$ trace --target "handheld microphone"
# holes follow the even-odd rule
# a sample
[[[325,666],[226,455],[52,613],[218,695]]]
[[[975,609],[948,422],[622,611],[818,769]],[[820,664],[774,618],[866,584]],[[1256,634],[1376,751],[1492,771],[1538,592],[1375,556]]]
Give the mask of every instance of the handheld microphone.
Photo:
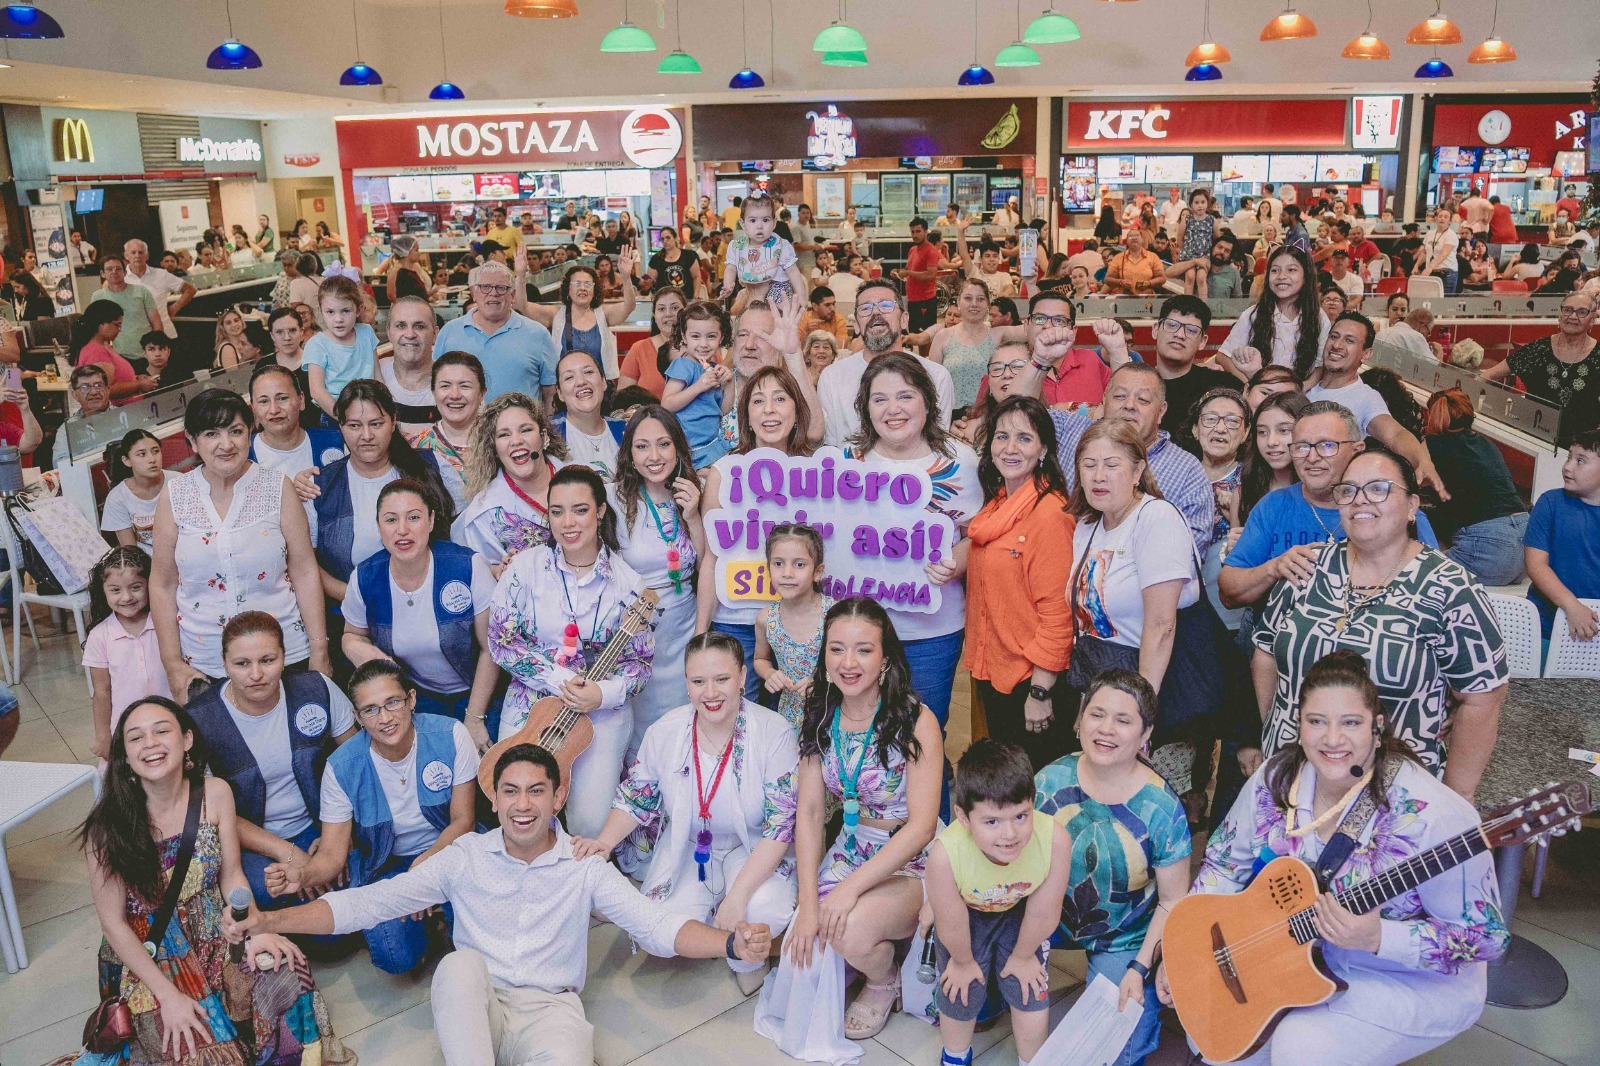
[[[925,941],[924,947],[921,955],[920,964],[916,971],[917,980],[924,984],[933,984],[937,977],[935,942],[931,930]]]
[[[248,919],[252,898],[249,888],[240,887],[229,891],[227,899],[231,913],[231,917],[235,923],[242,923]],[[243,942],[230,944],[229,953],[231,961],[238,963],[243,960],[245,946]]]

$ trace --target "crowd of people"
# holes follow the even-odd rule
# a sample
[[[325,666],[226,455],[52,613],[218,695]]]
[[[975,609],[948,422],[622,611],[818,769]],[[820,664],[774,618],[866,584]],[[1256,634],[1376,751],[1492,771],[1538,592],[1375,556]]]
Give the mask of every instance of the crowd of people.
[[[1173,959],[1159,951],[1168,912],[1186,894],[1240,892],[1266,854],[1318,859],[1337,828],[1357,841],[1316,906],[1329,963],[1346,987],[1322,1006],[1294,1010],[1251,1061],[1395,1063],[1450,1040],[1479,1017],[1488,962],[1508,943],[1488,856],[1357,917],[1333,893],[1475,823],[1474,802],[1508,690],[1507,652],[1484,587],[1530,578],[1548,637],[1559,607],[1578,639],[1596,639],[1600,569],[1600,431],[1576,432],[1559,488],[1527,507],[1459,389],[1433,395],[1420,421],[1394,409],[1362,370],[1380,329],[1358,310],[1323,310],[1315,253],[1289,240],[1267,252],[1258,296],[1213,353],[1207,350],[1223,232],[1202,189],[1180,209],[1173,263],[1154,266],[1136,224],[1104,273],[1129,292],[1171,287],[1145,352],[1114,318],[1078,329],[1073,291],[1047,282],[1017,311],[1007,257],[952,219],[961,259],[945,324],[932,306],[949,264],[919,219],[904,277],[857,277],[847,314],[806,282],[827,249],[802,205],[786,238],[766,197],[740,203],[735,255],[718,271],[672,240],[644,271],[623,242],[612,269],[568,267],[555,304],[525,303],[520,254],[471,269],[469,311],[438,329],[421,271],[395,290],[384,340],[360,320],[362,285],[331,276],[272,314],[267,352],[219,322],[218,337],[251,372],[247,394],[206,389],[183,416],[193,469],[162,470],[160,441],[137,429],[110,448],[103,526],[117,541],[91,579],[95,744],[109,784],[82,831],[102,927],[101,988],[133,1010],[132,1048],[99,1049],[83,1062],[281,1062],[345,1056],[307,961],[359,934],[375,967],[404,974],[436,957],[431,1006],[447,1063],[591,1062],[593,1036],[582,1005],[591,910],[653,954],[725,959],[763,1034],[795,1058],[848,1063],[897,1008],[908,945],[932,936],[944,1064],[971,1064],[973,1027],[1008,1009],[1024,1064],[1048,1037],[1048,950],[1077,949],[1143,1013],[1118,1062],[1134,1066],[1156,1048]],[[923,568],[930,610],[846,585],[852,531],[807,522],[796,468],[790,509],[744,514],[760,463],[811,459],[844,484],[926,485],[927,521],[956,534]],[[152,386],[117,345],[123,317],[142,314],[141,355],[165,336],[131,284],[149,254],[98,257],[106,284],[72,387],[89,415]],[[1592,358],[1595,295],[1572,292],[1544,349],[1502,363],[1532,391]],[[988,732],[950,768],[944,732],[962,667]],[[620,353],[615,334],[642,287],[652,290],[651,336]],[[747,535],[768,591],[738,596],[725,576]],[[1600,376],[1560,381],[1570,401]],[[1363,790],[1366,822],[1345,817]]]

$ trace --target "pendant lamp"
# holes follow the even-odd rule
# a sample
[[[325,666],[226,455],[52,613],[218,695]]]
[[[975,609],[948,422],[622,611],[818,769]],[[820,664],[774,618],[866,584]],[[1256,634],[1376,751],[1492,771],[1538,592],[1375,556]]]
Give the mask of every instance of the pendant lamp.
[[[816,35],[812,45],[812,50],[817,53],[838,52],[865,52],[867,48],[867,41],[861,33],[849,25],[845,20],[844,0],[839,0],[838,17]]]
[[[1494,11],[1490,34],[1485,40],[1474,48],[1469,56],[1468,62],[1472,64],[1489,64],[1516,61],[1517,55],[1514,47],[1496,35],[1498,12],[1498,0],[1495,0]]]
[[[1021,13],[1021,0],[1017,0],[1016,9],[1016,18],[1017,36],[1013,43],[1005,47],[998,53],[995,61],[997,67],[1012,68],[1037,66],[1041,64],[1040,56],[1033,48],[1022,42]]]
[[[47,13],[37,8],[31,0],[6,4],[0,11],[0,39],[22,39],[27,40],[60,39],[65,35],[59,23]]]
[[[657,44],[647,31],[632,23],[629,17],[628,2],[624,0],[624,19],[619,25],[608,31],[601,42],[600,49],[601,53],[614,54],[646,53],[657,51]]]
[[[824,53],[821,60],[822,65],[854,68],[865,67],[869,65],[868,55],[864,50],[860,52],[832,52]]]
[[[974,0],[973,31],[973,59],[971,65],[962,72],[958,79],[958,86],[973,86],[993,84],[995,80],[993,73],[979,63],[977,58],[979,13],[978,8],[978,0]]]
[[[575,17],[579,14],[575,0],[506,0],[505,13],[512,16],[541,19],[561,19]]]
[[[440,36],[442,79],[429,93],[429,99],[444,101],[461,100],[465,99],[464,91],[448,79],[448,71],[447,48],[444,29],[443,0],[438,0],[438,13]]]
[[[1211,63],[1200,63],[1188,70],[1185,76],[1185,81],[1196,82],[1221,80],[1223,76],[1220,68]]]
[[[359,23],[356,7],[356,0],[351,0],[352,18],[357,59],[340,77],[340,84],[347,86],[369,87],[384,84],[379,72],[365,63],[359,57]]]
[[[1417,68],[1414,77],[1420,79],[1436,79],[1453,77],[1453,70],[1444,60],[1435,56]]]
[[[747,0],[741,0],[741,44],[743,51],[743,67],[729,80],[729,89],[739,90],[759,88],[766,86],[764,79],[750,67],[748,60],[747,17]]]
[[[1190,51],[1185,61],[1185,66],[1191,68],[1202,66],[1214,66],[1231,61],[1231,56],[1226,47],[1214,41],[1209,23],[1210,0],[1206,0],[1203,21],[1203,42]],[[1209,77],[1196,78],[1186,75],[1186,80],[1216,80]]]
[[[1373,16],[1372,7],[1372,0],[1367,0],[1368,18],[1365,28],[1361,34],[1347,43],[1341,53],[1341,58],[1363,60],[1386,60],[1391,58],[1390,48],[1379,37],[1372,32],[1371,25]]]
[[[1022,38],[1023,43],[1036,46],[1043,44],[1069,43],[1081,39],[1081,33],[1076,24],[1066,16],[1055,12],[1053,8],[1054,0],[1041,15],[1032,20]]]
[[[1318,35],[1317,28],[1309,17],[1296,11],[1291,4],[1286,10],[1267,23],[1260,33],[1259,39],[1264,42],[1295,40],[1312,38]]]
[[[1435,12],[1428,18],[1414,26],[1406,37],[1406,44],[1435,46],[1461,44],[1463,39],[1459,28],[1446,16],[1442,13],[1442,0],[1436,0]]]
[[[677,46],[663,58],[657,68],[657,72],[663,74],[702,74],[701,64],[692,56],[681,48],[681,10],[682,0],[678,0],[674,7],[675,31]]]

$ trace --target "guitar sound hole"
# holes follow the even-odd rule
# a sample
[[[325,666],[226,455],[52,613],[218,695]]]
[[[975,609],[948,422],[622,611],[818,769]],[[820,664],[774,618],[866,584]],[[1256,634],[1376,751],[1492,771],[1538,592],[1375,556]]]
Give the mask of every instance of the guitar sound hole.
[[[1289,877],[1273,877],[1269,883],[1269,891],[1276,906],[1281,910],[1287,911],[1299,909],[1300,886],[1297,880]]]

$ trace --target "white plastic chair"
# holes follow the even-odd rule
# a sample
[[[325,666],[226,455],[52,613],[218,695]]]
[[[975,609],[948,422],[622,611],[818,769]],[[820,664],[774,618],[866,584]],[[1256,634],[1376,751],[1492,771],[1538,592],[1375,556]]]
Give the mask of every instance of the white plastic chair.
[[[91,608],[90,595],[87,590],[68,595],[50,595],[28,590],[20,568],[21,549],[6,518],[0,515],[0,536],[3,540],[9,564],[6,580],[12,586],[13,612],[12,653],[6,664],[8,682],[15,686],[20,680],[21,629],[25,620],[36,651],[40,646],[29,605],[36,604],[71,613],[80,647],[87,638],[86,623]],[[83,670],[92,699],[93,683],[89,668],[85,666]]]
[[[84,784],[89,784],[98,800],[102,786],[102,778],[94,767],[78,764],[38,763],[0,760],[0,899],[3,903],[0,925],[0,940],[8,973],[13,973],[28,966],[23,934],[5,854],[4,838],[6,833]]]
[[[1528,599],[1492,593],[1488,593],[1488,599],[1497,619],[1505,643],[1510,676],[1516,678],[1539,678],[1542,674],[1542,649],[1540,619],[1536,606]]]
[[[1442,279],[1429,275],[1412,275],[1407,280],[1407,294],[1409,299],[1443,299],[1445,295]]]
[[[1600,679],[1600,636],[1586,641],[1575,640],[1570,636],[1566,612],[1562,609],[1557,609],[1544,677],[1571,677]],[[1582,603],[1591,610],[1600,613],[1600,599],[1582,599]]]

